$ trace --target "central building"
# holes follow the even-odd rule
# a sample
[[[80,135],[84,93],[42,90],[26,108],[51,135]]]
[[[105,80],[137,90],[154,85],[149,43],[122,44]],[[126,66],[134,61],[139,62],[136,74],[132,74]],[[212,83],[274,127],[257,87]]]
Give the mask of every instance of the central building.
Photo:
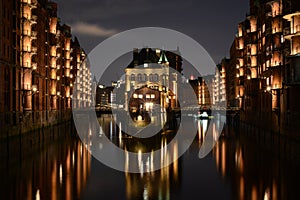
[[[167,110],[173,110],[179,106],[177,102],[178,86],[177,88],[178,77],[177,73],[174,73],[175,69],[180,75],[182,71],[182,59],[178,49],[174,51],[167,51],[158,49],[144,48],[140,50],[136,49],[133,50],[133,61],[129,64],[125,70],[126,77],[125,80],[125,110],[139,114],[139,113],[150,112],[154,109],[156,105],[160,105],[161,108],[165,108]],[[170,70],[172,67],[174,70]]]

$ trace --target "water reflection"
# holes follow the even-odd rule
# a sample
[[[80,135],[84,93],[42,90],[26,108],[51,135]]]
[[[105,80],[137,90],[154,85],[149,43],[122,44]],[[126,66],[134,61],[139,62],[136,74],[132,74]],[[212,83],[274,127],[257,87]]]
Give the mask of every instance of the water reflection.
[[[179,188],[181,175],[178,166],[178,161],[175,162],[168,167],[163,168],[155,172],[145,173],[143,174],[125,173],[126,195],[126,199],[170,199],[171,191]]]
[[[98,120],[103,128],[99,130],[95,127],[89,127],[94,130],[92,132],[97,133],[101,137],[107,137],[116,145],[124,149],[124,167],[126,172],[130,165],[136,164],[141,173],[130,173],[124,172],[125,180],[124,186],[120,185],[119,187],[125,187],[125,194],[126,199],[175,199],[180,192],[182,179],[182,159],[173,159],[178,157],[179,142],[175,142],[167,148],[167,145],[173,137],[173,133],[167,130],[158,139],[156,138],[150,141],[150,147],[142,142],[121,132],[120,128],[122,124],[115,124],[111,115],[104,115]],[[198,143],[197,153],[205,140],[210,120],[195,120],[191,117],[191,124],[198,125],[198,133],[195,139],[195,144]],[[152,171],[155,160],[159,162],[161,166],[161,169],[156,171]],[[137,157],[135,161],[129,155],[129,151],[133,151],[137,153]],[[160,155],[158,158],[154,156],[153,152],[156,148],[160,149]],[[99,146],[100,150],[102,146],[101,139],[99,144],[95,143],[91,144],[94,146]],[[93,195],[86,194],[85,199],[93,198]],[[100,180],[95,180],[94,184],[98,184],[101,185]],[[144,156],[143,152],[150,152],[149,156]],[[166,167],[164,167],[166,163],[170,163],[170,161],[175,161]],[[217,135],[215,132],[212,137],[217,140]],[[198,157],[194,157],[194,161],[199,161]],[[213,131],[217,130],[216,124]],[[91,141],[84,141],[87,144]],[[100,194],[98,198],[102,197]]]
[[[84,148],[79,140],[72,138],[66,138],[64,137],[49,146],[39,149],[34,152],[30,152],[29,156],[25,158],[17,164],[15,163],[5,162],[1,162],[0,166],[1,168],[1,183],[0,187],[1,199],[26,199],[30,200],[34,199],[38,200],[43,199],[50,199],[54,200],[59,199],[67,199],[65,200],[79,199],[89,177],[91,165],[91,157],[87,150]]]
[[[90,140],[83,143],[73,137],[62,138],[52,144],[39,149],[31,153],[19,163],[12,163],[5,159],[0,161],[0,189],[1,199],[118,199],[126,199],[130,200],[141,199],[250,199],[254,200],[269,199],[298,199],[299,163],[299,143],[281,138],[270,138],[262,132],[240,130],[229,127],[225,128],[219,141],[217,133],[219,126],[218,122],[213,120],[190,120],[198,128],[198,132],[192,145],[184,155],[170,165],[154,172],[134,173],[124,173],[111,169],[92,158],[89,152],[92,146],[102,149],[102,144],[94,143]],[[153,162],[157,159],[162,166],[177,156],[181,144],[176,142],[169,148],[165,147],[173,137],[166,134],[156,140],[155,148],[163,149],[159,158],[155,157],[151,148],[146,145],[141,145],[137,142],[131,142],[132,138],[125,135],[119,129],[123,124],[115,124],[109,114],[100,118],[104,130],[91,130],[86,133],[91,137],[108,137],[118,146],[125,150],[123,164],[126,169],[133,162],[142,170],[149,171],[153,168]],[[205,158],[199,160],[198,153],[204,143],[210,126],[212,127],[212,140],[218,141],[212,152]],[[139,156],[132,162],[127,154],[134,148]],[[146,158],[142,153],[146,151],[151,152]]]
[[[229,180],[232,187],[232,192],[234,199],[248,199],[257,200],[262,199],[266,200],[289,199],[298,199],[297,187],[300,176],[298,170],[300,166],[299,157],[299,143],[285,138],[279,137],[275,140],[264,140],[264,133],[260,131],[256,132],[262,135],[258,137],[254,136],[254,130],[248,131],[244,129],[239,130],[239,136],[233,137],[226,137],[229,135],[233,135],[234,130],[230,128],[230,132],[224,132],[224,137],[220,139],[213,151],[217,168],[220,173],[225,180]],[[293,154],[290,152],[289,148],[293,149]],[[286,148],[288,144],[290,147]]]

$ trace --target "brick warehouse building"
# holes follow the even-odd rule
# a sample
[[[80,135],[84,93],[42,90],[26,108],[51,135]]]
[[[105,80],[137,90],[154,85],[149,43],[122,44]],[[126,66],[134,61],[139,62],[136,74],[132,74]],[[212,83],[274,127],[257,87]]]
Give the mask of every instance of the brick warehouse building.
[[[154,104],[156,101],[162,107],[170,109],[174,109],[178,107],[178,101],[177,97],[178,89],[177,83],[178,79],[177,74],[169,70],[169,68],[172,68],[180,73],[182,72],[182,60],[178,48],[175,52],[161,50],[159,49],[144,48],[140,50],[134,48],[133,55],[133,61],[126,67],[125,71],[126,75],[125,84],[125,109],[130,110],[127,106],[131,98],[130,93],[134,91],[133,98],[137,101],[142,101],[145,103],[140,103],[140,106],[148,107],[147,104]],[[137,105],[133,106],[136,107]]]
[[[270,0],[264,1],[250,0],[250,12],[244,21],[238,24],[238,30],[230,51],[230,70],[226,70],[226,76],[230,76],[235,72],[234,82],[225,87],[230,88],[235,87],[235,92],[231,92],[227,93],[228,97],[232,102],[231,107],[238,107],[240,111],[240,119],[244,122],[259,127],[265,127],[265,124],[269,124],[271,131],[289,134],[297,133],[299,127],[300,107],[296,100],[300,97],[299,88],[299,79],[300,75],[299,71],[300,39],[299,41],[300,27],[300,2],[293,0]]]
[[[0,19],[0,110],[0,126],[10,130],[11,134],[17,133],[21,128],[24,132],[39,126],[53,124],[63,120],[70,119],[70,113],[72,96],[72,89],[77,73],[83,81],[78,84],[79,91],[76,97],[76,106],[88,106],[91,101],[90,96],[92,92],[88,89],[90,77],[89,67],[81,64],[86,56],[77,39],[72,39],[71,28],[65,24],[61,25],[57,16],[57,4],[46,0],[17,0],[15,1],[1,1],[0,9],[2,15]],[[0,137],[6,137],[5,134]]]

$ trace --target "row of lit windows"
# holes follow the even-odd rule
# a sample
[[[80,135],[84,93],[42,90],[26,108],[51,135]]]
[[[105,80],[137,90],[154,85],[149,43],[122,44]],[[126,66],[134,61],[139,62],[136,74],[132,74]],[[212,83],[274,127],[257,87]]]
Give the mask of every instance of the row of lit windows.
[[[142,94],[138,94],[134,93],[133,96],[134,99],[138,99],[139,97],[139,99],[143,99],[144,95]],[[147,94],[145,95],[146,99],[155,99],[155,94]]]

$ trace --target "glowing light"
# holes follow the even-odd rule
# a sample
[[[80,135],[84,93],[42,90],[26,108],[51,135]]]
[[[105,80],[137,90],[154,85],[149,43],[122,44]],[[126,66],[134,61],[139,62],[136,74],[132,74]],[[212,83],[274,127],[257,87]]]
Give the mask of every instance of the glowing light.
[[[40,193],[39,188],[36,193],[36,198],[34,199],[39,200],[40,200]]]
[[[74,167],[75,159],[75,154],[73,150],[72,157],[72,164]]]
[[[147,111],[151,110],[153,107],[153,103],[151,102],[146,102],[145,105]]]
[[[142,116],[140,114],[137,118],[138,121],[142,121]]]
[[[204,136],[207,131],[208,125],[208,121],[206,120],[204,120],[202,121],[203,125],[203,138]],[[204,117],[204,112],[203,115]],[[207,116],[208,116],[208,115],[207,114]]]
[[[142,151],[140,150],[138,150],[138,163],[141,175],[142,178],[143,176],[143,168],[142,155]]]
[[[60,184],[62,184],[63,179],[62,168],[62,164],[60,164],[59,174],[60,180]]]
[[[122,125],[120,121],[119,126],[119,145],[122,146]]]
[[[33,92],[37,92],[37,85],[32,85],[32,90]]]
[[[126,148],[125,148],[124,152],[125,150],[125,171],[127,174],[129,167],[129,154]]]
[[[148,191],[146,187],[145,186],[143,193],[143,198],[144,200],[148,200],[149,199],[148,196]]]
[[[270,194],[269,189],[266,189],[266,190],[264,194],[264,200],[270,200]]]

